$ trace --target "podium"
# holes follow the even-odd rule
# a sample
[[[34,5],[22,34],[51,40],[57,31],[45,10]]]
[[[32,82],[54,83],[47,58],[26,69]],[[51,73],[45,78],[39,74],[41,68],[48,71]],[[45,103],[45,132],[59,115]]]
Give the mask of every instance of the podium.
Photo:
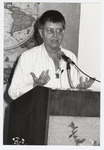
[[[50,115],[65,116],[71,116],[100,117],[100,92],[85,91],[81,91],[61,90],[53,90],[49,88],[43,87],[36,87],[20,97],[15,100],[11,102],[10,106],[9,123],[8,132],[7,145],[13,145],[13,138],[18,137],[25,139],[26,145],[47,145],[48,132],[49,122],[49,117]]]

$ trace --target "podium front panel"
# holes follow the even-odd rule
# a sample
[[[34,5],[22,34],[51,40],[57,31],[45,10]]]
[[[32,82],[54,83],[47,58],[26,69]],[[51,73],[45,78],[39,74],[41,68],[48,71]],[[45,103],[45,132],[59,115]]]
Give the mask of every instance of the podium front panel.
[[[49,97],[50,95],[50,115],[69,116],[79,116],[100,117],[100,92],[84,91],[79,91],[63,90],[50,90]]]
[[[62,90],[51,90],[50,88],[49,95],[49,121],[47,139],[47,144],[50,145],[70,145],[77,146],[75,145],[86,146],[100,146],[100,92],[90,91],[74,91],[66,90],[68,91]],[[78,138],[75,141],[74,136]],[[72,132],[75,133],[72,137]],[[76,142],[79,141],[79,143]]]
[[[13,140],[11,140],[15,137],[19,137],[25,139],[26,145],[47,145],[48,141],[49,126],[49,122],[50,116],[58,116],[65,117],[69,116],[74,117],[100,117],[100,94],[99,92],[85,91],[55,90],[50,89],[45,87],[37,87],[23,95],[17,99],[11,102],[10,107],[9,123],[8,132],[8,139],[7,144],[9,145],[13,145]]]

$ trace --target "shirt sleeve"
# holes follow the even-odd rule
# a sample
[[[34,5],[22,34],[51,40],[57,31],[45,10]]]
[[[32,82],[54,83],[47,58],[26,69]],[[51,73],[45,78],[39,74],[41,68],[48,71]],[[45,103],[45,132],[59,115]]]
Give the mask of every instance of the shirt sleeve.
[[[26,55],[22,54],[18,61],[17,65],[15,69],[13,77],[11,83],[10,87],[8,91],[9,96],[13,99],[15,99],[27,92],[33,88],[33,82],[32,78],[30,74],[30,64],[28,63],[31,63],[29,57]]]

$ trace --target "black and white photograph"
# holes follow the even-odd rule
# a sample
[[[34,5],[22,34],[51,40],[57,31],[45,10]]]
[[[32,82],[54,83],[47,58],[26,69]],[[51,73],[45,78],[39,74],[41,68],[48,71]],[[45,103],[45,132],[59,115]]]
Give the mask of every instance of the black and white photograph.
[[[102,77],[104,74],[102,71],[103,65],[102,40],[103,42],[103,13],[104,5],[102,1],[68,1],[32,1],[12,1],[2,1],[2,9],[3,13],[1,17],[3,23],[2,27],[3,33],[3,37],[0,37],[2,42],[2,68],[3,72],[2,79],[2,93],[1,97],[2,105],[2,128],[1,135],[2,133],[1,147],[8,150],[13,147],[13,149],[18,148],[36,149],[42,146],[41,148],[52,148],[51,145],[55,148],[71,149],[81,148],[84,149],[103,149],[103,142],[102,133],[104,129],[102,129],[103,117],[103,111],[102,113],[103,103],[102,101],[103,97],[102,91],[103,85]]]

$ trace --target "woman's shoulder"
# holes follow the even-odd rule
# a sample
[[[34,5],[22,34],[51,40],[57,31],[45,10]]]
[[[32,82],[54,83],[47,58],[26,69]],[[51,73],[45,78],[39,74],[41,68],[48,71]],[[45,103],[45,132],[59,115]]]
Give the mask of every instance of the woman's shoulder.
[[[35,47],[34,47],[25,51],[26,52],[23,52],[21,56],[23,57],[27,57],[28,55],[28,57],[35,54],[38,50],[39,52],[39,48],[40,50],[42,45],[40,45]]]

